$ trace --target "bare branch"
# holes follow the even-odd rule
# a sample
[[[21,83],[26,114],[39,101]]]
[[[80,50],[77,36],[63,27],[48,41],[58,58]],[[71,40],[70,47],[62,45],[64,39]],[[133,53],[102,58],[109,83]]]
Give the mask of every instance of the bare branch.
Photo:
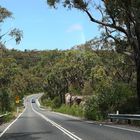
[[[127,36],[128,36],[126,31],[124,31],[126,30],[121,27],[113,24],[110,24],[97,20],[94,18],[93,17],[87,9],[84,9],[84,10],[92,22],[99,24],[103,26],[106,26],[111,28],[116,29],[121,32],[125,34]]]

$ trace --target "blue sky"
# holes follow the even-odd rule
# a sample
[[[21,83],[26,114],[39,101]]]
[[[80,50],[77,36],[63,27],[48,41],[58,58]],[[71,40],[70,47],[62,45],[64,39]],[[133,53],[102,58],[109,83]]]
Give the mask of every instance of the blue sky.
[[[65,49],[69,49],[74,46],[80,44],[84,43],[84,42],[93,38],[98,35],[99,31],[97,25],[90,22],[87,16],[82,12],[78,10],[69,10],[65,9],[62,7],[60,7],[56,10],[55,10],[51,8],[46,4],[45,0],[0,0],[0,4],[1,6],[6,8],[13,13],[14,18],[8,19],[1,25],[2,31],[3,32],[5,32],[10,29],[15,27],[20,29],[24,31],[23,32],[24,37],[21,43],[18,45],[13,41],[11,41],[7,42],[6,46],[11,49],[12,48],[23,50],[27,49],[30,50],[35,49],[39,50],[58,49],[64,50]]]

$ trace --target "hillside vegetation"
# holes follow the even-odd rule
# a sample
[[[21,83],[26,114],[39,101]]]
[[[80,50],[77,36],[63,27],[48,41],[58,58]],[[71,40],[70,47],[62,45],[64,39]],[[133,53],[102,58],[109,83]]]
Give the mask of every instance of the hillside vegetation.
[[[42,102],[54,108],[58,108],[65,103],[65,94],[69,93],[73,95],[81,95],[87,96],[85,103],[73,108],[80,109],[80,116],[83,115],[87,118],[92,119],[96,119],[105,118],[108,113],[113,113],[118,110],[122,113],[136,113],[138,109],[136,91],[136,77],[135,68],[133,62],[129,57],[125,55],[119,54],[115,51],[111,50],[100,50],[94,49],[95,46],[89,43],[85,43],[87,44],[80,45],[68,50],[63,51],[59,50],[55,50],[39,51],[34,50],[30,51],[26,50],[25,51],[9,50],[4,47],[1,47],[0,52],[1,55],[0,60],[0,110],[1,112],[12,111],[15,107],[15,96],[19,96],[21,100],[26,95],[40,92],[44,92],[44,95],[42,99]]]

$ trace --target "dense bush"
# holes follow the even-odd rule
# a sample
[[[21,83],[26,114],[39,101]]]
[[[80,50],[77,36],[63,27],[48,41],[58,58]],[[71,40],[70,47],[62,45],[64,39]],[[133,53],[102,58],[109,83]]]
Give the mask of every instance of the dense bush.
[[[8,90],[2,88],[1,90],[0,88],[0,112],[6,113],[4,112],[9,111],[7,112],[11,111],[13,108],[13,106],[10,95]]]
[[[90,119],[96,120],[103,119],[107,118],[108,113],[116,113],[117,109],[120,113],[133,113],[137,112],[137,106],[138,106],[134,92],[134,88],[133,90],[128,84],[122,83],[115,83],[110,87],[112,88],[108,88],[108,87],[101,92],[96,93],[96,94],[97,95],[93,96],[86,101],[84,108],[84,114],[85,118]]]
[[[52,100],[48,98],[47,94],[43,94],[43,95],[40,100],[41,101],[41,105],[47,107],[51,107],[52,105]]]
[[[137,113],[136,88],[136,76],[135,69],[131,66],[132,62],[126,57],[115,52],[102,50],[97,51],[91,50],[86,51],[81,49],[73,49],[65,51],[60,51],[56,50],[50,51],[37,51],[35,52],[31,51],[23,52],[19,51],[1,50],[4,56],[1,60],[0,69],[0,79],[1,87],[3,87],[3,91],[0,91],[0,107],[1,111],[10,111],[15,105],[15,96],[19,95],[21,100],[26,93],[34,93],[40,91],[44,88],[44,94],[41,101],[44,106],[49,106],[54,109],[61,107],[62,112],[63,112],[78,116],[83,116],[89,119],[99,120],[106,117],[108,113],[115,113],[118,109],[122,113]],[[65,101],[65,94],[69,92],[72,95],[79,95],[85,98],[91,96],[82,107],[72,105],[71,107],[67,106],[61,106]],[[34,61],[37,63],[32,63]]]
[[[56,96],[52,101],[52,103],[51,107],[54,108],[59,108],[61,106],[61,102],[60,97]]]
[[[100,120],[101,118],[101,116],[98,103],[98,98],[96,96],[92,96],[92,97],[86,100],[84,108],[84,117],[88,119],[96,120]]]
[[[134,99],[135,95],[133,92],[135,90],[131,88],[130,85],[126,84],[121,82],[122,83],[117,82],[115,83],[113,82],[111,87],[109,88],[104,89],[102,92],[98,93],[99,104],[99,108],[101,112],[101,113],[104,117],[107,116],[108,113],[116,113],[117,110],[121,111],[121,113],[131,113],[131,111],[129,112],[126,111],[126,107],[125,104],[127,104],[130,100]],[[131,104],[133,103],[129,102],[129,106],[128,108],[132,106],[136,108],[135,104]]]
[[[8,122],[16,117],[11,113],[10,113],[4,117],[3,122]]]

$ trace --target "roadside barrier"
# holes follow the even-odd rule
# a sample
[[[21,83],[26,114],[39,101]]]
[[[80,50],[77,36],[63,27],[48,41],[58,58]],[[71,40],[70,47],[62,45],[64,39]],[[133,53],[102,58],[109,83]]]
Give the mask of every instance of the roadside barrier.
[[[127,120],[130,125],[131,121],[140,121],[140,114],[108,114],[108,117],[112,123],[115,119],[116,121],[121,120]]]

